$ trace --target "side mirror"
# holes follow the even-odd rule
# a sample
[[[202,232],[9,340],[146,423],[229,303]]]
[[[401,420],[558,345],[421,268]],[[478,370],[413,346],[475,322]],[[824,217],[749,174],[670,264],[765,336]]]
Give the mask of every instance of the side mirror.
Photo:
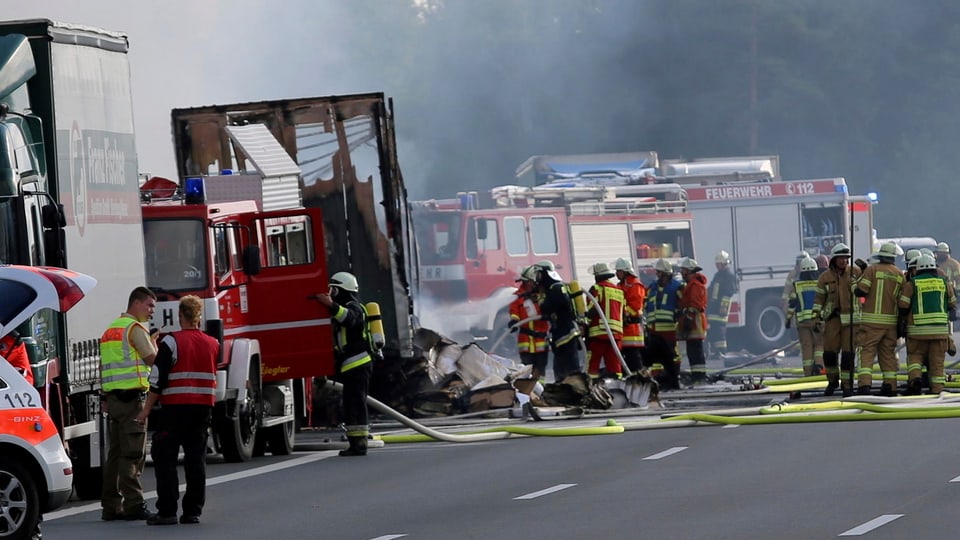
[[[42,206],[42,224],[45,229],[54,229],[66,227],[64,208],[62,204],[57,204],[52,203]]]
[[[247,246],[244,250],[242,255],[243,269],[246,274],[251,276],[259,274],[261,270],[260,254],[260,250],[259,246]]]

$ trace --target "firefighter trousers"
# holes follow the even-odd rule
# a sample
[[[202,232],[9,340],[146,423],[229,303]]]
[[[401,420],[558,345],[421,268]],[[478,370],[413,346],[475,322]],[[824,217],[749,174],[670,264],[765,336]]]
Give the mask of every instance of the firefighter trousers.
[[[560,382],[567,376],[581,371],[579,351],[581,347],[581,343],[580,338],[576,338],[553,348],[553,364],[554,378],[555,382]]]
[[[710,319],[707,334],[711,357],[715,357],[719,355],[723,355],[727,353],[727,322],[714,319]]]
[[[706,371],[706,360],[704,350],[704,341],[701,339],[688,339],[686,342],[686,352],[690,366],[691,373],[693,382],[701,382],[707,380]]]
[[[883,384],[890,385],[890,389],[895,389],[897,385],[898,358],[895,352],[896,346],[896,325],[868,325],[864,324],[859,327],[857,334],[858,342],[861,348],[860,363],[857,373],[858,386],[863,387],[869,387],[872,383],[872,369],[875,358],[879,360],[879,364],[882,375]]]
[[[945,378],[945,357],[949,344],[949,337],[930,339],[919,339],[907,337],[906,341],[908,372],[908,380],[918,379],[922,378],[922,367],[927,361],[931,393],[937,394],[944,390]]]
[[[801,351],[801,357],[804,376],[810,376],[814,374],[815,366],[823,367],[823,350],[822,337],[820,333],[814,331],[814,325],[807,323],[802,324],[797,327]]]
[[[624,346],[621,350],[624,360],[631,372],[638,372],[643,367],[643,353],[644,347],[630,346]]]
[[[348,426],[363,426],[363,429],[368,429],[369,422],[368,417],[368,410],[366,401],[369,390],[369,385],[372,372],[373,361],[353,368],[337,375],[336,380],[343,385],[342,400],[344,424]],[[362,430],[357,428],[358,432]]]
[[[679,389],[680,358],[677,353],[675,335],[671,333],[665,334],[651,332],[647,337],[643,355],[643,364],[651,370],[651,374],[659,381],[662,390]]]
[[[621,344],[621,340],[615,337],[616,348],[611,342],[608,336],[604,334],[599,336],[590,337],[587,341],[587,350],[588,376],[595,377],[599,375],[600,362],[603,361],[604,369],[607,374],[614,375],[619,377],[622,372],[620,361],[617,355]]]

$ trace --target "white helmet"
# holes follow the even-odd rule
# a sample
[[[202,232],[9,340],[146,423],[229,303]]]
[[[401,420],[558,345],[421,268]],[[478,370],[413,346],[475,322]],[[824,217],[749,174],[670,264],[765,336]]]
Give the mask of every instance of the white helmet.
[[[665,259],[661,258],[656,261],[654,265],[654,269],[658,272],[673,273],[673,269],[671,263]]]
[[[556,269],[555,265],[553,261],[547,260],[542,260],[537,262],[534,266],[547,271],[555,271]]]
[[[891,261],[896,258],[899,247],[893,242],[885,242],[880,248],[876,254],[881,260]]]
[[[636,271],[630,261],[626,259],[621,257],[616,260],[614,264],[614,269],[618,271],[623,271],[627,273],[632,275],[637,276]]]
[[[796,258],[796,262],[798,263],[807,258],[810,258],[810,254],[806,251],[803,251],[798,254]]]
[[[818,271],[818,267],[817,262],[812,258],[807,258],[800,262],[800,272]]]
[[[343,290],[356,293],[359,288],[357,279],[353,274],[346,272],[338,272],[330,277],[330,286],[334,286]]]
[[[846,244],[842,243],[836,243],[831,250],[831,258],[840,257],[851,257],[851,250]]]
[[[916,261],[916,267],[917,271],[930,270],[937,270],[937,264],[935,258],[931,256],[927,255],[921,255]]]
[[[720,250],[715,257],[715,263],[726,264],[730,264],[731,260],[730,259],[729,253],[724,250]]]
[[[934,252],[929,248],[921,248],[920,251],[921,255],[930,255],[931,257],[935,257]]]
[[[520,274],[520,278],[515,281],[536,281],[537,277],[538,268],[535,266],[530,266],[525,268],[524,268]]]
[[[697,261],[689,257],[685,257],[680,264],[680,268],[695,272],[702,270]]]
[[[905,255],[905,259],[908,263],[913,261],[922,254],[918,249],[909,249]]]
[[[945,242],[939,242],[936,247],[936,252],[939,253],[950,253],[950,249],[949,245]]]
[[[591,266],[590,270],[593,275],[598,277],[603,276],[610,276],[615,274],[610,268],[608,264],[604,262],[598,262]]]

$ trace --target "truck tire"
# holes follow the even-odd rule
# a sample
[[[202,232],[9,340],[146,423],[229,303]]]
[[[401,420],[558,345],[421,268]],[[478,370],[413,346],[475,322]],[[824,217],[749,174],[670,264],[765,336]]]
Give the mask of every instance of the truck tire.
[[[267,430],[267,442],[269,450],[273,456],[282,456],[291,454],[293,450],[295,441],[295,427],[293,422],[289,422],[272,427]]]
[[[247,462],[254,456],[254,449],[262,415],[262,386],[259,359],[251,362],[248,379],[248,387],[245,399],[235,404],[233,418],[225,414],[218,419],[217,432],[221,452],[226,462]]]
[[[27,471],[23,466],[9,456],[0,456],[0,506],[3,510],[0,514],[0,537],[12,540],[25,540],[31,537],[39,522],[40,510],[39,496],[34,478]]]
[[[789,334],[784,327],[785,315],[780,306],[780,297],[772,293],[766,293],[757,296],[753,301],[748,300],[747,309],[747,324],[745,331],[750,352],[758,355],[787,344],[789,340]]]

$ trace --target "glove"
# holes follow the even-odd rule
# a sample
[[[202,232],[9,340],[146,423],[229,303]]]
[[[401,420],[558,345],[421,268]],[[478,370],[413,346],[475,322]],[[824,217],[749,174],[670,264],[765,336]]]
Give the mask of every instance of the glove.
[[[518,322],[518,320],[512,319],[507,323],[508,328],[512,328],[511,329],[515,328]]]
[[[509,333],[516,333],[519,331],[519,327],[515,325],[510,325],[509,329]]]
[[[785,319],[784,328],[787,329],[791,328],[791,324],[792,318],[787,318]]]
[[[864,270],[867,268],[867,264],[864,260],[857,258],[854,262],[854,264],[862,270]]]

